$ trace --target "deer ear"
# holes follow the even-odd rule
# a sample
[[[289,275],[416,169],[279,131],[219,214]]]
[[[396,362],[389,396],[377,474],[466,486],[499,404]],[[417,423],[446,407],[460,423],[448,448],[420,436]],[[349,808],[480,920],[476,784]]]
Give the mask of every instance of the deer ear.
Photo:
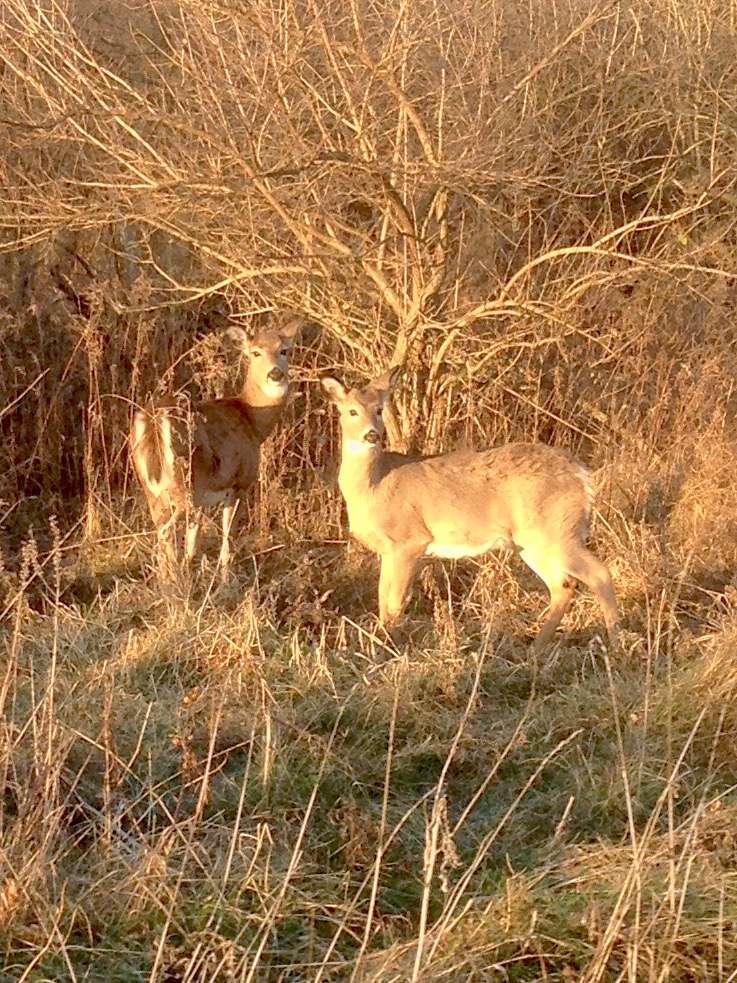
[[[297,315],[286,319],[279,329],[279,333],[282,339],[287,340],[292,340],[299,331],[302,326],[302,321]]]
[[[401,373],[401,367],[397,365],[390,368],[381,375],[375,378],[369,383],[370,387],[376,391],[387,394],[391,393],[394,389]]]
[[[239,345],[246,353],[250,350],[250,346],[253,340],[253,335],[238,325],[230,325],[225,331],[225,336]]]
[[[344,400],[347,394],[343,385],[335,378],[331,376],[324,376],[320,381],[323,388],[332,402],[338,404]]]

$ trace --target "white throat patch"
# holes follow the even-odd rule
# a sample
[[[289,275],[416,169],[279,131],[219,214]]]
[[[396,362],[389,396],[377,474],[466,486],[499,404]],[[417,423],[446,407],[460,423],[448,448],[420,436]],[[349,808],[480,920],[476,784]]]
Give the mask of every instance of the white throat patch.
[[[372,445],[365,441],[361,440],[347,439],[343,445],[343,452],[347,455],[363,455],[375,452],[381,446],[377,444]]]
[[[276,382],[267,378],[262,386],[262,389],[265,394],[271,398],[281,398],[286,394],[288,387],[288,381],[286,380]]]

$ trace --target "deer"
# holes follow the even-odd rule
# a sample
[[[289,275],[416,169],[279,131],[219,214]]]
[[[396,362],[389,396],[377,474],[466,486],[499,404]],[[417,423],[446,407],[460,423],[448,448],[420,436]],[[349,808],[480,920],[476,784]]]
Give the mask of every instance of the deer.
[[[534,652],[545,652],[570,604],[578,580],[593,590],[602,611],[611,648],[618,646],[618,610],[610,570],[585,546],[594,496],[591,472],[567,451],[539,443],[512,443],[485,450],[459,450],[434,456],[412,456],[385,451],[382,413],[401,373],[396,366],[363,385],[349,390],[334,376],[323,376],[321,385],[338,411],[342,443],[338,482],[347,510],[351,535],[380,559],[378,599],[380,621],[390,635],[405,610],[415,575],[426,558],[456,559],[479,556],[496,549],[513,550],[543,580],[551,596],[547,615],[533,643]]]
[[[150,514],[156,528],[161,570],[170,576],[176,564],[177,526],[185,520],[185,562],[188,567],[197,551],[201,523],[207,507],[222,506],[222,533],[218,564],[222,583],[229,577],[231,530],[240,499],[259,478],[260,448],[281,419],[289,389],[289,356],[300,322],[290,317],[279,324],[263,326],[252,332],[234,324],[224,333],[240,345],[242,358],[249,364],[240,394],[198,402],[182,412],[171,398],[134,411],[129,437],[129,447],[134,470],[145,494]]]

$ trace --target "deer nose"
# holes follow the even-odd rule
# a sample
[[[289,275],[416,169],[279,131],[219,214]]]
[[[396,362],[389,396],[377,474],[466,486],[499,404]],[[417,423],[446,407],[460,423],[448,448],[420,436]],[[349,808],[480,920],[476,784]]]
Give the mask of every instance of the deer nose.
[[[372,445],[378,443],[380,439],[380,435],[377,431],[372,429],[365,434],[364,439],[367,442]]]
[[[281,382],[285,377],[285,373],[281,370],[275,366],[268,374],[268,380],[275,382]]]

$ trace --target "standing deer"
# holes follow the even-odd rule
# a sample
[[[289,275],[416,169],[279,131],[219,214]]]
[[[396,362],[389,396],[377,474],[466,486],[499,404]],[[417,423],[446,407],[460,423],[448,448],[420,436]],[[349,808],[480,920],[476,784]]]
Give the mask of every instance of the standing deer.
[[[291,318],[280,325],[261,328],[251,335],[239,327],[230,327],[226,333],[241,345],[243,357],[250,363],[239,395],[198,402],[189,412],[181,413],[172,401],[156,405],[149,410],[140,409],[134,414],[129,439],[133,465],[146,496],[151,516],[156,527],[163,568],[171,573],[176,559],[176,528],[180,518],[185,520],[185,559],[188,564],[196,552],[203,507],[223,505],[222,540],[218,563],[222,581],[227,580],[230,556],[229,535],[239,500],[256,481],[259,473],[260,447],[279,421],[288,392],[289,355],[299,322]]]
[[[513,548],[548,587],[552,603],[534,645],[537,650],[545,650],[570,603],[577,579],[594,591],[604,615],[610,646],[616,646],[618,630],[617,606],[609,569],[585,547],[592,501],[592,486],[590,472],[565,451],[540,444],[517,443],[479,452],[467,450],[418,458],[384,451],[382,412],[400,372],[395,367],[362,387],[348,391],[335,377],[323,377],[322,385],[339,411],[343,445],[338,483],[347,506],[351,534],[380,557],[379,612],[381,623],[390,628],[403,612],[415,574],[424,557],[459,558],[477,556],[496,548]]]

